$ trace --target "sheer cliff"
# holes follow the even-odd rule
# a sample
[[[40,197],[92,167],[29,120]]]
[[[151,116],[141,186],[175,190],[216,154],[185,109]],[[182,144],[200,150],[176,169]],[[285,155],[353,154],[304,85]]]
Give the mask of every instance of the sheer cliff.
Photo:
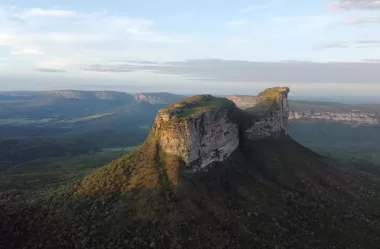
[[[203,168],[215,161],[222,161],[228,157],[239,146],[239,124],[231,119],[232,114],[236,109],[233,103],[227,100],[216,98],[210,95],[203,95],[199,96],[195,96],[169,106],[159,111],[153,127],[153,132],[156,137],[161,148],[166,153],[178,156],[188,165],[196,165],[196,168]],[[189,169],[193,171],[197,169]]]
[[[251,140],[258,140],[269,137],[282,135],[289,114],[287,99],[289,88],[270,88],[260,93],[258,103],[254,108],[244,111],[240,109],[231,101],[225,98],[219,98],[209,95],[199,95],[187,98],[162,108],[158,113],[147,141],[131,155],[127,156],[118,164],[111,164],[95,172],[85,179],[82,185],[79,189],[79,193],[105,191],[122,191],[136,186],[126,182],[138,182],[133,179],[150,178],[150,181],[139,181],[140,186],[158,186],[160,179],[154,172],[154,166],[151,162],[159,160],[164,166],[165,172],[173,172],[168,178],[177,183],[181,180],[177,173],[193,174],[199,171],[208,171],[213,164],[227,160],[231,155],[240,150]],[[142,172],[137,169],[121,175],[116,174],[106,180],[95,180],[100,176],[107,175],[109,170],[125,171],[118,167],[134,162],[138,154],[142,154],[148,150],[147,157],[152,159],[144,166],[152,165]],[[169,166],[166,162],[168,157],[172,163]]]

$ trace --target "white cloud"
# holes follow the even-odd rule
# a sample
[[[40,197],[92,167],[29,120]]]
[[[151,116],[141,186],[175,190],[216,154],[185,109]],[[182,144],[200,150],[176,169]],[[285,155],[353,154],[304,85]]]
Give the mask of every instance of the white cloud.
[[[263,5],[252,5],[247,7],[243,9],[242,8],[242,12],[252,12],[260,10],[267,9],[274,6],[273,4],[265,4]]]
[[[331,6],[335,8],[342,9],[350,10],[355,9],[380,9],[380,1],[378,0],[343,0],[339,1],[331,2],[330,5]]]
[[[349,25],[361,24],[370,23],[380,23],[380,16],[362,16],[358,17],[348,17],[344,20],[340,23],[342,24]]]
[[[63,68],[67,67],[67,66],[72,64],[74,62],[70,59],[64,58],[52,58],[54,59],[40,61],[37,65],[37,67],[44,68]]]
[[[318,44],[317,45],[315,48],[317,50],[331,49],[336,48],[348,48],[348,46],[346,42],[340,41],[332,41],[328,42],[322,42]]]
[[[246,7],[241,10],[243,12],[253,12],[261,10],[274,8],[279,6],[285,1],[283,0],[267,0],[265,1],[261,1],[261,3],[257,3],[257,4],[250,5]]]
[[[19,16],[23,18],[40,17],[56,17],[58,18],[67,17],[73,16],[77,13],[74,11],[68,10],[50,9],[32,8],[33,9],[28,9],[24,11],[21,12]]]
[[[230,37],[226,37],[228,38],[226,39],[229,44],[236,45],[241,45],[250,41],[248,39],[244,37],[234,36],[228,36]]]
[[[40,49],[33,48],[29,48],[25,47],[25,48],[19,50],[17,49],[11,50],[10,54],[13,55],[37,55],[42,54],[44,53],[39,50]]]
[[[21,61],[23,56],[28,56],[29,62],[37,67],[48,68],[55,66],[64,67],[76,66],[71,63],[77,64],[95,62],[99,60],[118,59],[151,59],[150,55],[155,59],[160,56],[164,59],[172,59],[172,55],[168,50],[168,45],[174,46],[193,41],[193,37],[189,34],[173,33],[160,30],[152,20],[140,19],[114,15],[104,12],[83,12],[61,9],[43,9],[39,8],[25,9],[20,9],[13,7],[0,7],[0,46],[4,46],[10,51],[9,55]],[[66,63],[49,63],[55,60],[60,57]],[[33,55],[33,59],[29,58]]]
[[[248,21],[244,19],[238,19],[236,20],[232,20],[226,23],[226,26],[230,28],[241,27],[247,24]]]

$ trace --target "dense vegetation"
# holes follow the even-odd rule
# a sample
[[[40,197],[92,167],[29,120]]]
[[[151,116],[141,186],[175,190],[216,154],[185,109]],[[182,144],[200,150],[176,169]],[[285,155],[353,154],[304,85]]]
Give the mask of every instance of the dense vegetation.
[[[0,246],[11,248],[204,248],[344,248],[352,246],[356,248],[377,248],[379,241],[380,224],[378,220],[379,186],[374,184],[379,178],[371,179],[341,171],[332,164],[286,137],[282,137],[278,140],[269,139],[260,143],[246,144],[245,149],[236,152],[230,159],[211,168],[208,173],[190,177],[181,176],[180,172],[173,172],[175,176],[180,177],[180,183],[171,181],[169,170],[180,167],[175,161],[158,151],[152,140],[132,154],[114,162],[90,175],[79,187],[61,189],[53,195],[42,194],[33,198],[18,194],[6,193],[1,196],[0,206],[2,223],[0,232],[3,236]]]
[[[194,95],[196,96],[189,97],[182,100],[173,104],[169,105],[162,109],[163,112],[166,112],[175,117],[182,118],[186,118],[197,115],[204,112],[212,110],[228,109],[233,107],[234,103],[228,99],[215,97],[210,95]]]
[[[142,143],[148,134],[151,125],[158,110],[162,106],[135,102],[129,97],[122,98],[123,94],[117,94],[110,92],[91,92],[87,94],[76,91],[60,91],[47,95],[42,93],[33,95],[21,96],[9,96],[3,97],[0,106],[0,171],[11,166],[38,159],[63,156],[70,157],[101,151],[102,149],[134,146]],[[64,97],[56,94],[65,94]],[[75,97],[80,99],[71,99]]]
[[[289,88],[287,87],[274,87],[272,88],[268,88],[258,94],[258,96],[260,100],[268,99],[277,100],[275,99],[280,99],[282,95],[284,92],[287,93],[289,92]]]
[[[351,162],[357,160],[363,160],[377,164],[380,166],[380,135],[379,131],[380,127],[376,126],[361,126],[353,127],[349,125],[336,122],[318,121],[309,122],[297,121],[293,121],[289,123],[288,131],[295,140],[308,147],[326,156],[345,161]]]

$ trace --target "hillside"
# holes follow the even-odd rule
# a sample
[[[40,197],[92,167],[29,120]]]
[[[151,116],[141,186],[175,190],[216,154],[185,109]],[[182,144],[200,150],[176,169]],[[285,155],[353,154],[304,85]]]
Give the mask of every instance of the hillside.
[[[380,175],[370,174],[354,174],[341,169],[331,161],[300,145],[284,133],[281,125],[287,105],[287,91],[279,90],[279,95],[266,97],[272,104],[267,112],[258,116],[253,112],[243,112],[228,100],[207,95],[191,97],[160,110],[150,134],[144,143],[132,152],[92,172],[77,185],[65,186],[58,192],[24,196],[16,192],[3,192],[0,197],[1,240],[0,247],[11,248],[198,248],[377,248],[379,243],[380,222],[378,208]]]

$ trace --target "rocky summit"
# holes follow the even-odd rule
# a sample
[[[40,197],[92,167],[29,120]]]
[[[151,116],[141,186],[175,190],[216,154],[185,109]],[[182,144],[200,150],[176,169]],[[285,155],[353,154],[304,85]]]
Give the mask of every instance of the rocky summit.
[[[288,113],[287,97],[289,88],[270,88],[259,94],[260,101],[255,107],[244,111],[240,109],[231,101],[225,98],[220,98],[209,95],[198,95],[186,98],[162,108],[157,115],[150,134],[145,143],[133,153],[127,156],[118,163],[113,163],[89,175],[83,182],[77,192],[81,194],[111,192],[128,190],[137,187],[159,187],[163,176],[156,173],[154,162],[158,160],[165,173],[170,173],[164,177],[170,182],[178,184],[181,180],[180,173],[191,174],[201,171],[208,171],[213,164],[227,160],[233,153],[242,148],[247,141],[279,136],[282,134],[287,123]],[[106,175],[111,176],[98,181],[97,177]],[[110,175],[110,171],[116,171],[120,173]],[[144,160],[135,158],[145,156]],[[133,171],[129,163],[134,164]],[[129,174],[121,174],[127,170]],[[146,181],[140,179],[151,179]]]
[[[272,88],[264,91],[260,94],[257,108],[249,109],[246,114],[236,108],[233,102],[227,99],[219,98],[208,95],[204,95],[194,96],[168,106],[160,110],[156,118],[152,131],[157,140],[160,147],[165,153],[178,156],[189,166],[188,170],[192,172],[205,168],[214,162],[219,161],[223,161],[231,155],[245,139],[257,139],[273,135],[282,131],[287,124],[289,113],[287,98],[289,90],[288,88]]]

